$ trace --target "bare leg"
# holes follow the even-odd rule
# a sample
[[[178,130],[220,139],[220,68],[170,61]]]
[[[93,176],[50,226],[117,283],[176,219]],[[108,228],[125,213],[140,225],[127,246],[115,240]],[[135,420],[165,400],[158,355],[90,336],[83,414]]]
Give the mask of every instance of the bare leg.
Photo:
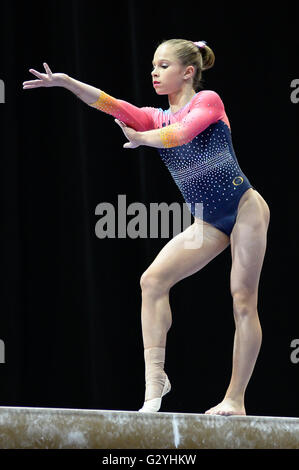
[[[158,286],[156,292],[144,287],[142,291],[142,302],[141,313],[142,329],[144,348],[145,349],[152,347],[157,347],[166,348],[166,337],[172,323],[172,316],[169,301],[169,289],[164,292],[159,291]]]
[[[203,243],[200,248],[192,249],[185,248],[185,242],[190,239],[190,233],[198,228],[197,221],[183,232],[177,235],[165,245],[153,262],[141,277],[142,299],[142,307],[141,311],[142,329],[145,357],[146,376],[152,373],[155,375],[155,384],[151,386],[147,382],[145,401],[161,396],[165,379],[163,364],[162,351],[160,356],[159,365],[153,366],[147,358],[151,350],[155,348],[165,349],[167,333],[172,324],[172,317],[169,302],[169,291],[172,286],[184,278],[193,274],[202,268],[229,245],[229,238],[223,233],[208,224],[204,224],[203,235]]]
[[[223,415],[246,414],[244,402],[245,391],[253,371],[260,348],[262,339],[262,333],[257,311],[258,291],[258,285],[266,248],[266,238],[269,221],[269,208],[261,196],[254,190],[249,190],[243,197],[240,202],[237,220],[231,235],[232,264],[231,277],[231,291],[233,299],[233,307],[235,324],[236,328],[234,341],[232,374],[230,383],[223,400],[219,405],[208,410],[205,414],[219,414]]]

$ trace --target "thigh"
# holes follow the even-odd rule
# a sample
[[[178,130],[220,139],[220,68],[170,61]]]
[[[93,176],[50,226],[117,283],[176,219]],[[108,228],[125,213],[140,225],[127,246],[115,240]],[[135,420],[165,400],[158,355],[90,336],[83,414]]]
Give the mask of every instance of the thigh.
[[[270,216],[269,206],[257,191],[250,189],[241,199],[235,224],[231,234],[231,250],[232,258],[231,281],[231,289],[232,295],[242,290],[250,294],[257,294],[259,280],[266,249],[267,237],[267,232]]]
[[[227,235],[211,225],[204,222],[195,222],[177,235],[165,245],[143,275],[141,280],[147,277],[153,277],[164,288],[169,288],[182,279],[193,274],[201,269],[228,246],[230,242]],[[199,247],[193,246],[191,241],[197,238],[196,232],[202,229],[202,241]]]

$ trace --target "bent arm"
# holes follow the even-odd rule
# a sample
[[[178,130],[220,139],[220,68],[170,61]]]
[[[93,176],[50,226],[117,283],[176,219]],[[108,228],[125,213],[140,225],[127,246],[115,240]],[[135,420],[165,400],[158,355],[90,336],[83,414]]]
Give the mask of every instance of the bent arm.
[[[113,116],[123,122],[129,127],[131,127],[137,131],[144,131],[153,128],[153,122],[150,111],[150,108],[139,108],[125,101],[113,97],[99,89],[76,80],[68,76],[65,81],[65,88],[73,92],[80,99],[90,106]]]
[[[205,130],[210,125],[216,122],[225,116],[224,106],[218,94],[208,90],[201,93],[201,94],[196,101],[194,106],[186,116],[182,120],[156,130],[150,130],[141,134],[139,144],[159,148],[169,148],[183,145],[191,141],[197,135]]]
[[[171,124],[160,129],[143,132],[142,134],[143,145],[153,146],[159,148],[168,148],[180,146],[189,142],[197,135],[206,129],[211,124],[217,120],[214,116],[208,115],[202,110],[190,111],[190,115],[181,121]]]

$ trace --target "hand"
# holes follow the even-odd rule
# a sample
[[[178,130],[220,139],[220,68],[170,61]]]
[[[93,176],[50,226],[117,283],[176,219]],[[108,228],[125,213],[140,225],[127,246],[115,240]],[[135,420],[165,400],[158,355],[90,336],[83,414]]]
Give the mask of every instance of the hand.
[[[125,148],[135,148],[141,145],[140,138],[140,133],[129,127],[128,127],[122,122],[115,118],[115,122],[122,128],[122,130],[126,137],[129,141],[122,146]]]
[[[38,80],[27,81],[23,82],[23,89],[26,89],[42,87],[46,87],[63,86],[65,82],[67,75],[63,73],[52,73],[47,63],[43,63],[46,73],[41,73],[33,69],[28,69],[31,73],[39,78]]]

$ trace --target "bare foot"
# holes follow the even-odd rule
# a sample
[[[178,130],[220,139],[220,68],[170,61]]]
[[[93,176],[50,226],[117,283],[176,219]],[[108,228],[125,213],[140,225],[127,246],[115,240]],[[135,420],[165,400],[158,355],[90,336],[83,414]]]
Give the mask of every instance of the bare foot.
[[[244,405],[242,402],[239,402],[229,398],[225,398],[221,403],[216,406],[211,408],[205,412],[205,414],[218,415],[228,416],[233,415],[246,415],[246,413]]]

